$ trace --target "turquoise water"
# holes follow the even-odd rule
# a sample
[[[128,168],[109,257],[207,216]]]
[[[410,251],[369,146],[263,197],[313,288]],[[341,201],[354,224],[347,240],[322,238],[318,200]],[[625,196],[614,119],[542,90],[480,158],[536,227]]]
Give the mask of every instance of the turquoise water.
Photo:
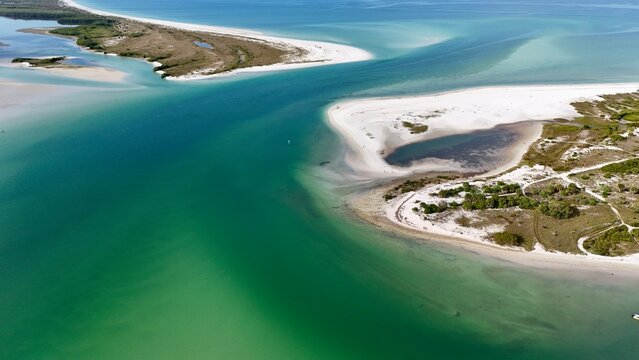
[[[0,48],[0,79],[13,79],[25,82],[64,85],[81,85],[86,87],[101,88],[109,87],[108,84],[92,82],[50,75],[28,69],[7,66],[14,57],[41,57],[68,56],[68,63],[98,65],[130,73],[129,80],[134,85],[118,85],[124,87],[132,88],[138,85],[157,85],[162,84],[161,80],[150,72],[151,65],[135,60],[92,53],[78,48],[73,41],[59,38],[15,31],[20,29],[50,27],[55,26],[57,23],[42,21],[17,21],[4,18],[0,18],[0,41],[8,45]]]
[[[0,358],[13,359],[532,359],[632,359],[639,350],[639,327],[628,316],[639,309],[638,280],[609,275],[532,270],[435,243],[419,243],[380,231],[349,216],[339,199],[316,178],[319,162],[337,160],[341,152],[339,139],[324,125],[324,110],[334,101],[354,97],[421,93],[488,84],[639,81],[638,3],[607,5],[600,2],[554,5],[511,2],[411,3],[380,1],[316,2],[104,1],[85,3],[108,10],[176,20],[246,27],[352,44],[374,52],[378,59],[368,62],[186,84],[163,82],[150,72],[149,64],[76,52],[82,58],[133,73],[129,84],[104,86],[38,75],[17,69],[0,68],[0,78],[82,86],[84,92],[43,112],[27,113],[2,125],[6,131],[0,135]],[[23,54],[75,52],[66,40],[13,33],[24,24],[2,20],[0,39],[11,46],[0,49],[0,58]]]

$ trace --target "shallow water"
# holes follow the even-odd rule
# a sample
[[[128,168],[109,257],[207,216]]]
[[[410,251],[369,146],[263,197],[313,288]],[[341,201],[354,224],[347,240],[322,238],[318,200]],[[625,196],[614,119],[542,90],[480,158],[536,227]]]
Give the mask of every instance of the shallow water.
[[[428,159],[447,160],[453,162],[466,171],[487,171],[497,167],[506,160],[505,149],[513,145],[520,137],[516,131],[502,127],[498,127],[488,130],[482,130],[464,134],[451,135],[404,145],[396,149],[384,159],[391,165],[407,167],[419,162],[424,162]]]
[[[0,358],[13,359],[341,359],[465,359],[630,359],[639,351],[639,327],[628,316],[639,309],[639,282],[602,274],[594,281],[585,274],[532,270],[433,243],[418,243],[388,234],[352,219],[335,196],[318,181],[315,164],[340,157],[340,142],[324,123],[324,109],[336,100],[372,95],[414,94],[484,84],[639,81],[638,3],[608,4],[593,1],[552,5],[530,2],[489,2],[443,3],[371,1],[167,1],[96,0],[85,3],[109,10],[177,20],[253,28],[353,44],[374,52],[379,58],[368,62],[186,84],[161,81],[144,62],[83,53],[65,40],[12,32],[23,24],[0,20],[0,41],[12,46],[0,48],[0,57],[69,54],[133,73],[128,85],[89,84],[0,67],[0,78],[86,86],[85,92],[36,114],[27,113],[3,125],[0,141]]]
[[[209,44],[204,42],[194,41],[193,43],[198,46],[207,49],[211,49],[215,48],[213,46]]]

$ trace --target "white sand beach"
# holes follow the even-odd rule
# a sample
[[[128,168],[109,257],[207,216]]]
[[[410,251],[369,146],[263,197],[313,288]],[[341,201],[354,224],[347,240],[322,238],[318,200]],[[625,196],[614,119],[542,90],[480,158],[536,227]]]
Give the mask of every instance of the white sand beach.
[[[372,54],[362,49],[346,45],[332,43],[285,38],[266,35],[259,32],[249,30],[178,22],[137,17],[96,10],[79,4],[71,0],[60,0],[61,4],[98,15],[121,18],[184,30],[206,32],[255,39],[268,42],[286,48],[296,47],[306,50],[306,55],[301,58],[289,59],[286,63],[238,69],[228,73],[209,75],[194,75],[175,77],[167,77],[167,79],[178,80],[193,80],[224,76],[240,73],[276,71],[335,64],[369,60],[373,58]]]
[[[350,207],[359,217],[383,230],[408,236],[419,241],[431,242],[435,241],[443,245],[457,248],[511,263],[516,266],[523,266],[539,269],[555,269],[568,272],[624,276],[636,278],[639,265],[639,254],[619,257],[611,257],[595,255],[579,255],[548,251],[537,245],[533,251],[527,251],[519,248],[503,247],[480,238],[481,234],[460,234],[458,230],[454,228],[454,221],[447,224],[440,224],[427,229],[419,229],[394,220],[394,211],[411,193],[389,205],[383,199],[384,188],[379,188],[375,190],[351,195],[347,201]]]
[[[541,121],[559,118],[571,119],[579,115],[570,104],[576,101],[595,99],[599,95],[638,91],[639,84],[587,84],[577,85],[500,86],[467,89],[413,97],[361,99],[337,103],[328,109],[328,123],[343,137],[346,147],[345,162],[353,172],[353,176],[362,179],[391,178],[422,171],[444,171],[457,170],[456,165],[446,161],[418,164],[408,167],[390,166],[383,157],[402,145],[449,135],[466,133],[478,130],[489,129],[501,124],[509,124],[527,121]],[[424,134],[413,134],[401,124],[405,121],[429,127]],[[539,135],[538,131],[525,141],[529,145]],[[519,157],[528,145],[520,146]]]
[[[397,178],[420,172],[459,171],[455,164],[446,161],[418,163],[408,167],[390,166],[383,157],[395,148],[414,142],[450,135],[492,128],[498,125],[532,121],[546,121],[560,118],[569,120],[579,116],[571,104],[576,101],[595,100],[600,95],[634,92],[639,89],[639,84],[593,84],[589,85],[552,85],[484,87],[413,97],[352,100],[334,104],[328,111],[328,122],[345,141],[345,162],[351,173],[346,175],[352,179],[369,180]],[[431,194],[455,184],[442,183],[406,193],[388,202],[383,200],[385,187],[354,194],[348,203],[361,217],[385,229],[423,239],[439,240],[498,258],[536,267],[559,267],[568,269],[572,266],[587,267],[598,272],[631,271],[639,267],[639,254],[620,257],[609,257],[590,254],[578,255],[547,251],[538,244],[532,252],[499,246],[488,240],[489,234],[504,230],[498,227],[470,228],[457,224],[456,216],[474,217],[471,212],[461,211],[438,217],[430,222],[412,210],[416,202],[436,203],[442,199],[433,199]],[[509,162],[500,168],[466,180],[481,186],[486,177],[498,175],[493,181],[515,182],[524,184],[562,175],[545,166],[525,166],[503,173],[518,163],[528,148],[541,134],[539,126],[514,149]],[[424,134],[413,134],[401,124],[405,121],[429,127]]]

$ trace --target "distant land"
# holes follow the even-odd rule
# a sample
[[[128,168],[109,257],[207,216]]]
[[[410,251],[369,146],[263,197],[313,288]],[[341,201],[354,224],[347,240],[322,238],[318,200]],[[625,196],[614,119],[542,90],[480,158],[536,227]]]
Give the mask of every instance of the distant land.
[[[0,1],[0,16],[25,20],[51,20],[67,26],[53,29],[30,29],[31,32],[75,38],[78,45],[101,53],[144,59],[152,63],[155,71],[164,77],[176,79],[190,79],[208,77],[244,69],[276,70],[287,68],[369,59],[371,55],[361,50],[341,45],[270,37],[248,31],[166,22],[147,19],[139,19],[90,11],[70,1],[62,2],[55,0],[17,0],[12,2]]]

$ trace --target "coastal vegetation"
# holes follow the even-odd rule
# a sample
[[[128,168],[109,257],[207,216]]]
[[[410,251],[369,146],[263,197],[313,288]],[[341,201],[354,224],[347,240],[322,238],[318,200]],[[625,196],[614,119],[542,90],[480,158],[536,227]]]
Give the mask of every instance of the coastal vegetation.
[[[639,159],[635,158],[621,163],[611,164],[604,166],[601,170],[604,174],[604,176],[610,177],[610,175],[639,175]],[[625,185],[620,184],[620,190],[625,191],[626,189]]]
[[[59,64],[67,58],[62,56],[60,57],[38,58],[16,58],[12,60],[12,63],[27,63],[31,66],[38,67],[46,67],[50,66],[61,65]]]
[[[97,39],[114,37],[120,35],[120,32],[116,31],[112,24],[108,23],[98,24],[84,25],[73,27],[67,27],[50,30],[49,33],[57,35],[76,37],[78,45],[89,48],[93,50],[105,50],[99,44]]]
[[[428,125],[423,124],[419,124],[407,121],[402,121],[402,126],[406,128],[410,131],[411,134],[419,134],[424,133],[428,131]]]
[[[455,227],[457,233],[463,233],[465,229],[473,229],[486,234],[485,239],[504,246],[519,247],[532,250],[537,243],[549,250],[576,253],[586,252],[606,256],[617,256],[639,252],[639,122],[635,115],[639,113],[639,93],[601,96],[601,100],[572,103],[581,116],[573,121],[559,119],[545,124],[540,139],[531,145],[517,168],[492,178],[475,178],[447,180],[436,179],[407,181],[390,189],[383,198],[388,202],[407,192],[412,204],[412,214],[434,226]]]
[[[455,209],[459,207],[470,211],[475,210],[516,208],[529,210],[538,208],[542,214],[558,219],[566,219],[578,214],[577,208],[567,201],[555,196],[555,194],[570,195],[579,193],[580,189],[573,184],[564,188],[560,185],[549,185],[543,190],[530,193],[535,195],[535,197],[523,195],[520,184],[507,184],[501,181],[491,185],[484,185],[481,189],[465,181],[462,186],[448,189],[441,189],[438,193],[430,194],[442,198],[458,197],[463,194],[463,200],[459,203],[453,201],[450,207]],[[422,203],[421,206],[426,214],[433,213],[434,205],[441,212],[449,207],[440,205]]]
[[[442,175],[435,175],[405,180],[398,184],[394,186],[383,195],[384,199],[388,201],[397,197],[402,194],[403,194],[420,189],[430,184],[436,184],[452,180],[459,176],[447,174]]]
[[[0,1],[0,16],[26,20],[52,20],[64,25],[75,25],[71,27],[64,27],[51,30],[47,32],[54,35],[73,37],[78,45],[99,52],[116,54],[122,56],[138,58],[161,63],[153,69],[166,77],[213,75],[247,67],[271,65],[303,57],[307,50],[275,44],[252,38],[183,30],[120,18],[99,16],[60,5],[57,0],[16,0],[9,3]],[[202,43],[211,45],[207,47],[197,45]]]
[[[628,230],[625,226],[620,226],[606,231],[599,236],[589,239],[584,242],[584,247],[592,253],[605,256],[615,256],[624,255],[626,252],[628,247],[633,247],[639,239],[639,235],[636,230],[632,232]]]
[[[102,17],[61,7],[58,0],[16,0],[6,1],[0,1],[0,16],[20,20],[45,20],[56,21],[62,25],[70,25],[91,24],[104,21]]]
[[[636,141],[629,141],[637,135],[636,131],[639,127],[636,116],[639,112],[639,93],[629,93],[625,94],[607,95],[601,96],[602,100],[578,102],[572,104],[581,116],[571,121],[559,120],[545,124],[541,138],[534,144],[530,148],[523,158],[522,163],[531,166],[537,164],[548,166],[557,171],[563,171],[575,168],[598,164],[612,158],[621,158],[617,155],[625,153],[624,155],[636,153]]]
[[[506,246],[515,246],[519,247],[523,245],[525,241],[523,237],[517,234],[512,233],[507,231],[504,231],[493,234],[493,241],[499,245]]]
[[[556,219],[567,219],[577,215],[579,210],[573,205],[567,201],[563,201],[551,200],[552,201],[545,202],[540,205],[539,209],[541,213],[547,216],[550,216]]]

